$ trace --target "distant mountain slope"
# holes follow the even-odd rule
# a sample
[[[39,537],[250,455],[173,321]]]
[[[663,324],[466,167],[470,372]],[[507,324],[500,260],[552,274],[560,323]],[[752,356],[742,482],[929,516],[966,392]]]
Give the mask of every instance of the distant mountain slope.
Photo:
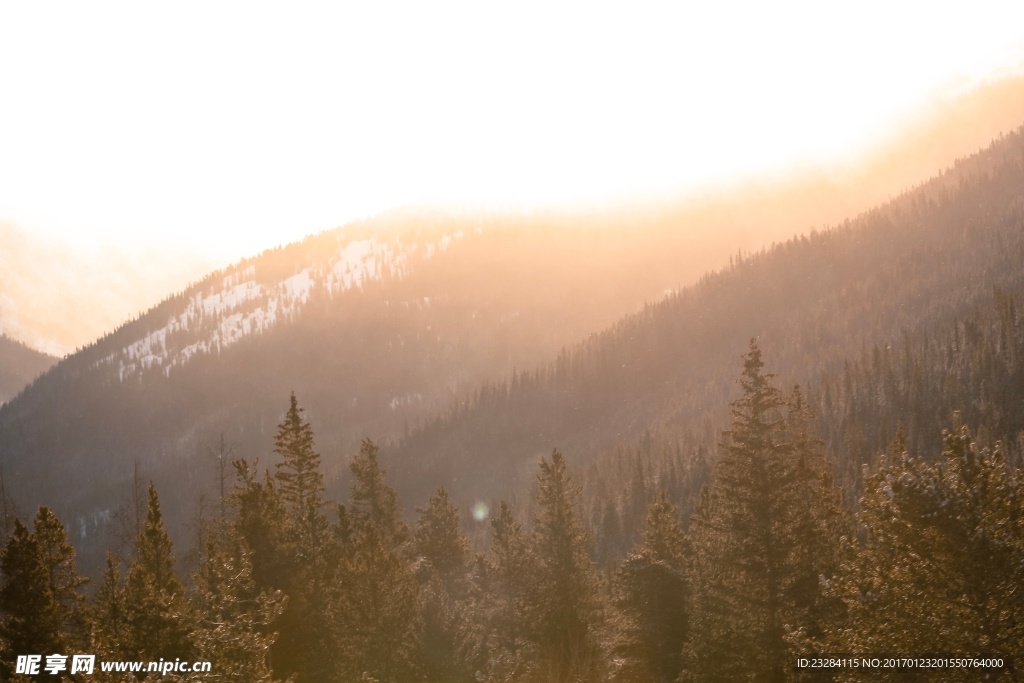
[[[74,247],[42,232],[7,221],[0,215],[0,316],[6,333],[36,348],[58,356],[68,354],[112,329],[132,313],[151,305],[187,282],[196,280],[212,270],[214,261],[185,247],[142,248],[134,244],[100,244],[83,237],[81,244]]]
[[[402,489],[414,500],[424,499],[430,487],[445,484],[459,499],[488,499],[527,484],[538,455],[558,446],[578,463],[595,463],[602,453],[637,443],[647,431],[713,448],[735,392],[738,361],[751,337],[758,337],[770,368],[785,382],[810,385],[834,453],[844,459],[843,470],[855,478],[861,464],[893,437],[898,421],[911,429],[911,444],[932,445],[953,409],[972,409],[972,419],[999,419],[999,438],[1011,438],[1024,427],[1024,386],[1014,384],[1022,366],[1011,357],[1024,351],[1020,306],[1024,304],[1024,134],[1022,128],[920,187],[837,228],[800,237],[736,262],[559,355],[556,361],[481,390],[476,400],[423,427],[389,450],[386,458]],[[1004,355],[977,366],[969,359],[954,360],[965,340],[982,339]],[[891,370],[888,385],[864,370],[862,355],[880,347]],[[938,332],[950,340],[932,351],[909,357],[902,349],[934,347],[928,337]],[[1003,334],[977,332],[968,320],[978,316]],[[878,409],[868,406],[900,396],[901,403]],[[956,384],[978,390],[974,401]],[[994,320],[983,311],[1002,310]],[[860,380],[861,387],[843,385]]]
[[[74,525],[78,542],[101,548],[117,506],[129,496],[134,471],[180,493],[165,502],[165,514],[179,534],[198,508],[199,496],[212,492],[213,465],[206,453],[222,434],[239,456],[270,458],[274,429],[294,389],[314,425],[329,481],[337,485],[348,458],[365,436],[382,439],[399,435],[465,397],[484,382],[495,382],[515,368],[533,367],[566,346],[698,275],[711,245],[691,239],[674,217],[532,215],[528,216],[455,215],[422,211],[393,213],[273,250],[214,274],[62,361],[0,412],[0,454],[9,481],[16,482],[22,510],[47,502]]]
[[[24,344],[10,338],[5,335],[0,335],[0,403],[4,403],[11,399],[33,379],[57,362],[56,358],[32,349]]]
[[[771,367],[788,381],[816,383],[869,349],[948,322],[973,309],[996,288],[1015,296],[1021,284],[1024,136],[1020,130],[913,191],[836,229],[816,232],[746,258],[684,290],[722,248],[709,214],[649,210],[582,216],[540,214],[531,216],[454,215],[427,211],[389,214],[259,255],[210,276],[57,364],[0,411],[0,462],[23,510],[50,503],[72,529],[86,568],[98,567],[120,504],[130,498],[135,473],[167,492],[163,510],[179,541],[214,490],[215,462],[210,453],[222,433],[236,455],[271,465],[273,432],[294,389],[314,428],[330,487],[345,487],[345,463],[364,436],[398,443],[384,453],[407,507],[418,505],[441,483],[461,500],[506,496],[533,475],[536,456],[558,446],[578,463],[592,462],[651,431],[712,446],[733,389],[737,361],[751,336],[759,336]]]
[[[720,267],[731,252],[757,250],[773,241],[787,240],[794,232],[836,223],[884,201],[956,158],[970,154],[1000,133],[1014,129],[1024,118],[1024,79],[1018,77],[980,85],[955,97],[937,98],[892,129],[890,138],[862,148],[862,156],[813,168],[801,167],[788,173],[773,172],[768,177],[748,178],[738,186],[687,199],[670,208],[660,203],[654,211],[691,227],[701,225],[705,236],[718,239],[720,246],[701,259],[695,275]],[[30,225],[19,225],[0,214],[0,317],[8,334],[46,352],[60,356],[87,345],[138,312],[207,275],[224,256],[201,251],[203,246],[175,244],[170,235],[160,247],[143,247],[149,240],[104,242],[87,233],[74,249]],[[680,279],[672,284],[689,284],[690,280]]]

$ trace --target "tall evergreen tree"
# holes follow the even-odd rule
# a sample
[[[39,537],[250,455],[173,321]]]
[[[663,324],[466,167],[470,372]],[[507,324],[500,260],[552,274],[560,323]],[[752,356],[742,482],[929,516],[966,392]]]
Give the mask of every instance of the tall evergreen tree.
[[[47,572],[49,590],[58,607],[61,622],[60,627],[65,648],[79,647],[84,644],[88,628],[88,618],[86,606],[86,598],[80,589],[90,581],[78,574],[75,558],[76,553],[68,537],[66,529],[51,508],[41,505],[34,521],[34,536],[43,566]]]
[[[106,557],[106,566],[91,605],[92,622],[91,649],[101,660],[116,660],[125,658],[124,648],[130,638],[127,632],[127,618],[119,562],[109,550]]]
[[[78,575],[75,563],[75,552],[68,539],[66,529],[50,508],[42,506],[37,513],[32,534],[19,520],[15,520],[14,529],[0,557],[3,579],[0,585],[0,641],[6,644],[1,668],[12,663],[17,655],[66,653],[80,650],[86,642],[87,628],[86,600],[80,589],[88,580]]]
[[[234,512],[232,527],[233,536],[243,540],[250,551],[254,580],[258,588],[276,590],[285,588],[290,574],[289,553],[286,549],[288,533],[285,523],[286,516],[285,507],[275,481],[266,470],[261,478],[258,471],[258,463],[251,465],[243,459],[234,461],[237,479],[235,488],[230,497]]]
[[[251,563],[254,591],[271,595],[281,590],[288,598],[284,612],[275,623],[278,634],[272,645],[273,673],[282,679],[294,675],[299,683],[315,683],[334,680],[337,658],[334,640],[338,549],[323,510],[323,484],[318,455],[313,448],[313,433],[292,393],[289,409],[277,432],[274,449],[283,458],[273,478],[267,471],[260,479],[257,468],[242,460],[235,461],[238,482],[231,498],[236,511],[232,536],[226,541],[229,545],[239,538],[247,549],[245,563]]]
[[[61,616],[59,607],[50,589],[46,569],[42,564],[36,540],[19,518],[14,520],[14,527],[0,558],[0,568],[3,574],[3,582],[0,588],[0,642],[4,646],[0,663],[5,679],[14,675],[13,665],[18,655],[59,653],[63,650],[60,629]]]
[[[341,658],[339,676],[344,680],[355,680],[367,676],[382,683],[414,679],[417,675],[420,628],[417,586],[410,559],[410,533],[401,518],[395,491],[387,482],[378,460],[378,447],[367,438],[350,466],[353,475],[352,502],[348,515],[350,540],[341,568],[339,651]]]
[[[270,656],[271,646],[275,639],[274,624],[284,610],[287,599],[281,591],[259,591],[252,576],[251,552],[244,544],[229,538],[221,538],[217,544],[210,538],[202,567],[196,577],[198,619],[193,636],[197,658],[210,662],[219,680],[244,682],[255,681],[269,683],[272,679]]]
[[[517,680],[537,658],[536,648],[528,638],[529,632],[526,616],[526,608],[531,580],[529,572],[531,568],[529,543],[525,532],[506,501],[502,501],[497,512],[491,519],[491,539],[490,558],[483,573],[486,604],[484,618],[486,625],[486,670],[489,676],[486,680]]]
[[[417,578],[419,585],[422,628],[419,659],[425,679],[451,682],[476,680],[475,673],[481,663],[477,617],[473,612],[473,586],[469,576],[469,544],[461,528],[458,510],[442,487],[430,499],[426,508],[420,509],[413,539]]]
[[[853,652],[894,652],[911,653],[952,652],[965,655],[1013,653],[1024,639],[1024,526],[1024,475],[1007,465],[1001,446],[979,447],[957,415],[952,428],[944,433],[943,455],[935,462],[909,456],[899,444],[883,457],[878,470],[866,480],[860,518],[867,538],[859,553],[848,561],[834,589],[850,612],[847,623],[830,628],[831,646]]]
[[[602,675],[602,657],[598,646],[597,629],[601,626],[602,614],[597,580],[588,551],[589,538],[578,518],[579,487],[571,480],[564,457],[555,449],[550,460],[542,459],[537,480],[537,511],[533,518],[530,537],[532,567],[530,588],[526,605],[529,624],[528,637],[535,643],[539,655],[538,666],[540,675],[550,681],[592,680]]]
[[[315,557],[326,534],[327,522],[322,510],[324,489],[323,476],[320,470],[320,455],[315,451],[313,432],[310,424],[301,417],[305,409],[299,408],[294,391],[290,396],[290,404],[283,421],[279,424],[275,440],[275,451],[283,460],[277,464],[276,478],[282,499],[290,515],[298,541],[296,551],[302,556]]]
[[[289,604],[280,622],[282,631],[277,650],[293,664],[286,671],[292,670],[299,674],[299,683],[310,683],[333,680],[338,659],[333,634],[335,626],[340,550],[324,511],[324,486],[319,452],[315,451],[313,429],[303,416],[293,391],[285,418],[278,427],[274,450],[283,460],[277,464],[276,477],[280,499],[286,513],[284,526],[287,534],[285,545],[287,576],[285,589],[289,597]]]
[[[185,596],[184,587],[176,573],[173,545],[164,525],[156,488],[150,482],[146,518],[135,544],[135,554],[125,580],[124,593],[124,612],[128,628],[124,651],[126,658],[155,660],[159,659],[190,658],[193,654],[190,638],[193,622],[189,603]]]
[[[468,567],[469,553],[469,544],[461,528],[458,511],[442,486],[430,499],[427,507],[419,510],[419,516],[414,535],[414,549],[416,556],[425,560],[433,571],[441,577],[449,592],[459,592],[458,582],[464,581]]]
[[[784,398],[771,383],[773,375],[765,373],[761,352],[753,339],[739,381],[744,394],[732,403],[732,428],[723,434],[720,460],[716,464],[708,494],[703,496],[691,520],[694,545],[693,633],[688,651],[688,674],[696,680],[749,680],[782,681],[784,668],[783,563],[788,539],[778,534],[782,503],[788,499],[789,466],[782,440]]]
[[[840,539],[833,537],[836,498],[820,448],[807,433],[798,391],[790,411],[765,369],[757,342],[752,339],[739,382],[744,394],[732,403],[732,427],[722,435],[720,460],[692,518],[693,559],[692,626],[686,652],[684,672],[692,680],[784,680],[791,668],[787,663],[795,641],[807,636],[813,617],[822,615],[822,581],[834,567],[833,558]]]
[[[822,440],[814,436],[811,431],[814,414],[804,399],[800,386],[795,386],[788,401],[785,428],[790,451],[792,487],[789,503],[783,511],[782,523],[792,537],[785,563],[786,573],[784,586],[787,603],[787,637],[791,646],[804,653],[820,647],[826,628],[844,619],[844,609],[832,591],[823,590],[838,573],[852,541],[853,520],[842,499],[842,491],[835,485],[831,465],[825,456]]]
[[[678,510],[668,499],[664,491],[660,489],[648,509],[647,524],[642,540],[616,572],[615,591],[615,604],[622,616],[621,632],[616,650],[617,660],[621,663],[616,677],[625,680],[674,682],[680,674],[682,651],[688,635],[688,580],[686,575],[687,541],[681,523]]]
[[[396,491],[386,480],[386,474],[379,462],[379,448],[369,439],[364,439],[358,454],[349,465],[354,479],[351,494],[350,514],[353,524],[364,530],[371,529],[388,537],[389,542],[398,545],[404,545],[409,539],[409,531],[402,519]]]

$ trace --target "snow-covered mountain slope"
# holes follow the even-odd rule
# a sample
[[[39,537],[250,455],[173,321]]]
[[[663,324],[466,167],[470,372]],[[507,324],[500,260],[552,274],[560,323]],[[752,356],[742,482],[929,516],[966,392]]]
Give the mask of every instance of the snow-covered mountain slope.
[[[697,274],[704,264],[676,222],[614,218],[457,216],[422,212],[385,216],[270,251],[208,276],[57,364],[0,412],[0,456],[8,481],[16,482],[21,509],[52,504],[76,531],[84,562],[98,562],[118,508],[129,497],[135,471],[176,492],[164,502],[169,521],[180,532],[195,513],[201,495],[210,496],[213,473],[206,453],[222,434],[241,456],[272,463],[273,433],[293,390],[313,422],[329,485],[345,487],[346,461],[366,436],[385,442],[467,399],[483,384],[497,382],[515,369],[533,366]],[[689,253],[696,256],[689,265],[680,258]]]
[[[512,412],[499,403],[490,416],[457,424],[456,430],[417,430],[443,413],[449,421],[505,379],[522,385],[523,372],[547,363],[560,352],[727,263],[738,250],[748,253],[813,227],[823,227],[859,212],[922,178],[871,172],[852,192],[829,174],[790,184],[771,183],[685,204],[648,206],[582,215],[451,215],[429,210],[385,215],[267,252],[204,278],[58,363],[0,410],[0,464],[23,512],[48,503],[74,529],[85,567],[98,567],[117,508],[131,496],[132,478],[153,479],[161,491],[165,515],[181,541],[188,523],[214,492],[215,467],[207,453],[222,435],[240,457],[273,464],[272,437],[294,390],[313,426],[329,486],[346,488],[346,461],[366,436],[383,441],[420,433],[416,453],[445,458],[445,476],[472,487],[471,472],[459,463],[498,457],[480,436],[509,434],[508,442],[554,445],[546,420],[563,421],[598,400],[621,413],[621,421],[593,404],[576,444],[644,429],[653,414],[641,407],[676,389],[668,370],[680,364],[677,342],[685,344],[693,363],[732,381],[735,367],[715,369],[687,335],[648,338],[649,346],[625,345],[635,358],[652,358],[657,347],[664,365],[636,373],[643,365],[627,358],[617,366],[645,401],[632,404],[604,374],[590,395],[569,390],[567,402],[533,402],[542,415],[527,439]],[[681,319],[677,327],[702,335],[716,325],[747,335],[747,317],[728,317],[709,299],[702,327]],[[403,462],[399,456],[391,471],[429,489],[441,462]],[[769,298],[750,314],[772,315],[770,292],[760,288],[736,297],[741,304],[755,293]],[[597,365],[611,358],[597,346],[585,346],[580,363]],[[731,344],[718,337],[701,341],[733,359]],[[927,312],[930,301],[909,301],[907,315]],[[570,354],[554,374],[573,372]],[[491,472],[499,487],[509,482],[499,471]],[[90,314],[87,298],[74,312]],[[821,281],[829,285],[837,276],[827,272]],[[819,338],[807,337],[808,355]]]
[[[806,264],[775,274],[802,297],[805,307],[753,279],[713,278],[678,301],[699,301],[698,315],[672,313],[659,332],[641,330],[650,314],[623,321],[624,316],[708,271],[708,255],[721,246],[697,239],[678,213],[643,212],[586,216],[456,216],[434,213],[384,216],[262,254],[209,276],[56,365],[0,410],[0,463],[23,511],[50,504],[75,531],[85,566],[98,567],[118,508],[129,498],[136,473],[166,491],[164,514],[179,537],[215,490],[215,464],[207,455],[222,435],[240,457],[273,464],[273,435],[294,390],[313,427],[329,487],[346,488],[347,461],[367,436],[382,442],[418,435],[389,462],[395,479],[406,483],[411,506],[441,483],[464,492],[488,478],[492,494],[515,478],[495,462],[523,462],[554,445],[591,449],[677,418],[681,394],[692,381],[705,388],[683,401],[699,418],[706,398],[733,379],[736,338],[749,336],[756,318],[785,338],[803,317],[837,311],[833,326],[804,334],[793,351],[801,364],[830,338],[831,352],[874,342],[871,329],[893,330],[927,316],[946,281],[933,281],[941,270],[918,263],[949,262],[948,242],[966,253],[975,247],[957,241],[966,222],[985,223],[987,210],[1003,222],[1020,189],[1014,163],[1020,132],[985,155],[928,184],[928,189],[894,204],[894,214],[876,213],[894,226],[904,220],[899,211],[937,217],[947,242],[930,242],[926,228],[905,231],[898,245],[888,227],[872,228],[891,255],[906,254],[922,273],[921,300],[882,300],[896,318],[840,307],[868,305],[857,293],[874,281],[870,267],[857,274],[819,263],[810,282],[803,275]],[[616,322],[623,358],[585,339]],[[573,376],[613,363],[575,388]],[[491,412],[468,411],[485,394]],[[842,297],[842,306],[822,300],[825,290]],[[526,382],[523,373],[559,359]],[[853,245],[868,232],[843,231]],[[536,397],[520,389],[531,382],[542,392]],[[740,271],[768,261],[739,261]],[[554,377],[554,390],[539,378]],[[816,237],[814,245],[838,244]],[[507,389],[493,389],[511,376]]]
[[[101,359],[97,364],[115,367],[120,382],[138,376],[141,371],[159,368],[167,376],[177,367],[182,367],[197,355],[220,353],[246,337],[263,334],[281,322],[295,319],[301,312],[315,289],[331,297],[374,281],[402,279],[408,275],[410,264],[443,252],[465,233],[443,234],[437,242],[413,243],[387,242],[371,238],[341,242],[335,252],[324,256],[321,260],[275,282],[260,283],[255,265],[244,265],[210,281],[188,294],[182,309],[168,318],[166,324]]]

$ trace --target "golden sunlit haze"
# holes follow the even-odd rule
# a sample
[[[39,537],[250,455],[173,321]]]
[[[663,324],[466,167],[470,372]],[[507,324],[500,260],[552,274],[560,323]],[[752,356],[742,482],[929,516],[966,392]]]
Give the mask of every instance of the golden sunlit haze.
[[[340,3],[275,5],[260,3],[100,3],[4,3],[0,13],[0,219],[73,242],[112,242],[149,248],[172,243],[228,260],[394,206],[425,201],[524,207],[657,195],[762,171],[856,154],[897,118],[945,94],[1021,64],[1024,8],[1020,3],[650,3],[606,5],[587,3]]]

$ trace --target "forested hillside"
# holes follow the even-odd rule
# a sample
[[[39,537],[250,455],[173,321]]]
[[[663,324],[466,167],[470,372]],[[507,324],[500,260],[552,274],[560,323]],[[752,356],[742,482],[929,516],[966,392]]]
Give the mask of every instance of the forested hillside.
[[[346,462],[366,435],[386,442],[383,455],[404,498],[417,501],[443,483],[460,506],[525,492],[537,457],[556,444],[602,489],[627,469],[636,486],[588,513],[608,528],[598,538],[607,557],[621,557],[636,537],[653,482],[669,470],[685,510],[708,470],[731,391],[733,358],[752,335],[776,358],[780,375],[805,387],[849,495],[855,498],[861,471],[902,423],[914,452],[936,447],[940,428],[956,408],[998,437],[1011,440],[1020,429],[1018,367],[1021,239],[1022,137],[1018,130],[912,191],[841,225],[812,232],[757,253],[735,255],[731,264],[579,343],[572,343],[687,278],[710,245],[683,235],[671,214],[630,224],[619,213],[602,217],[534,216],[528,220],[485,215],[395,214],[279,249],[215,274],[62,362],[0,411],[0,442],[7,477],[22,509],[51,501],[59,515],[70,517],[87,566],[98,567],[102,551],[138,499],[140,482],[149,478],[183,492],[164,503],[171,530],[180,541],[204,503],[218,495],[218,444],[249,458],[273,459],[266,446],[281,394],[294,390],[306,397],[309,414],[319,420],[326,481],[332,494],[345,487]],[[633,462],[620,454],[643,451],[649,463]],[[952,383],[953,363],[960,363],[957,389],[937,389]],[[979,365],[964,355],[968,350],[992,358]],[[960,404],[977,386],[971,406]]]
[[[921,186],[852,220],[747,255],[563,350],[550,362],[523,366],[501,379],[501,364],[540,354],[609,309],[596,302],[655,276],[613,279],[622,263],[661,263],[681,257],[664,241],[662,260],[649,261],[652,232],[587,232],[593,290],[554,266],[580,254],[581,227],[535,222],[530,226],[443,221],[418,233],[327,234],[217,274],[60,364],[0,411],[4,450],[4,547],[0,555],[0,673],[14,681],[44,679],[21,654],[95,652],[100,680],[121,680],[101,663],[162,661],[160,680],[375,681],[558,681],[859,680],[875,658],[899,657],[901,669],[871,673],[877,680],[1014,680],[1023,621],[1024,515],[1020,461],[1024,426],[1024,268],[1024,128]],[[523,272],[523,253],[534,253],[543,232],[551,278]],[[78,572],[106,547],[113,551],[91,593]],[[346,432],[353,426],[401,435],[387,442]],[[31,525],[16,515],[11,499],[36,512]],[[96,475],[100,462],[120,468],[120,478]],[[54,506],[21,502],[26,490]],[[76,511],[67,527],[57,506]],[[832,664],[811,672],[801,661]]]
[[[0,683],[1024,683],[1024,1],[920,6],[789,3],[610,5],[304,3],[64,5],[0,3]]]
[[[4,403],[12,398],[35,378],[55,363],[58,359],[35,350],[5,335],[0,335],[0,403]]]
[[[755,340],[750,340],[708,481],[691,512],[682,515],[673,493],[658,486],[637,540],[622,560],[594,559],[594,529],[582,514],[581,487],[558,449],[539,459],[527,504],[474,505],[470,518],[440,486],[408,522],[373,441],[366,439],[349,465],[352,488],[342,504],[327,496],[315,434],[294,393],[274,436],[275,471],[236,458],[234,482],[219,506],[196,527],[200,553],[188,584],[180,579],[156,488],[150,483],[126,558],[110,554],[96,592],[86,595],[66,528],[49,507],[40,507],[31,526],[16,520],[0,555],[0,673],[20,683],[80,669],[71,653],[93,652],[87,672],[98,680],[198,681],[223,679],[325,683],[338,680],[498,682],[787,680],[1016,680],[1016,650],[1024,637],[1024,604],[1019,589],[1024,558],[1022,470],[1009,465],[1001,445],[978,446],[957,414],[943,433],[943,448],[930,460],[908,455],[900,432],[867,479],[857,516],[844,506],[822,443],[812,432],[812,413],[799,390],[783,393]],[[485,540],[475,553],[466,531]]]
[[[1020,356],[1024,343],[1019,318],[1024,284],[1024,136],[1020,130],[927,183],[841,226],[800,236],[756,254],[738,256],[728,267],[561,353],[555,362],[482,388],[473,401],[426,425],[386,452],[400,489],[424,495],[428,473],[467,499],[499,495],[511,485],[525,486],[537,456],[555,443],[576,463],[594,462],[602,452],[615,472],[622,467],[618,448],[640,446],[648,452],[695,453],[713,450],[733,387],[732,360],[751,336],[773,355],[780,377],[804,385],[845,483],[856,490],[862,463],[870,462],[903,424],[912,452],[935,452],[941,428],[958,409],[995,438],[1012,441],[1023,427]]]
[[[149,477],[182,493],[164,502],[171,535],[182,540],[204,497],[214,496],[218,471],[213,453],[221,441],[236,454],[270,459],[267,438],[280,413],[279,396],[292,390],[302,393],[311,416],[319,418],[326,479],[334,492],[343,487],[347,461],[364,437],[395,438],[469,395],[484,382],[496,383],[516,368],[533,368],[568,345],[701,274],[718,257],[719,242],[700,230],[682,231],[677,213],[548,214],[522,215],[457,214],[427,210],[390,213],[268,252],[211,275],[60,362],[0,412],[0,456],[19,503],[26,510],[51,500],[59,515],[70,518],[85,562],[99,571],[103,549],[129,507],[138,508],[137,481]]]

